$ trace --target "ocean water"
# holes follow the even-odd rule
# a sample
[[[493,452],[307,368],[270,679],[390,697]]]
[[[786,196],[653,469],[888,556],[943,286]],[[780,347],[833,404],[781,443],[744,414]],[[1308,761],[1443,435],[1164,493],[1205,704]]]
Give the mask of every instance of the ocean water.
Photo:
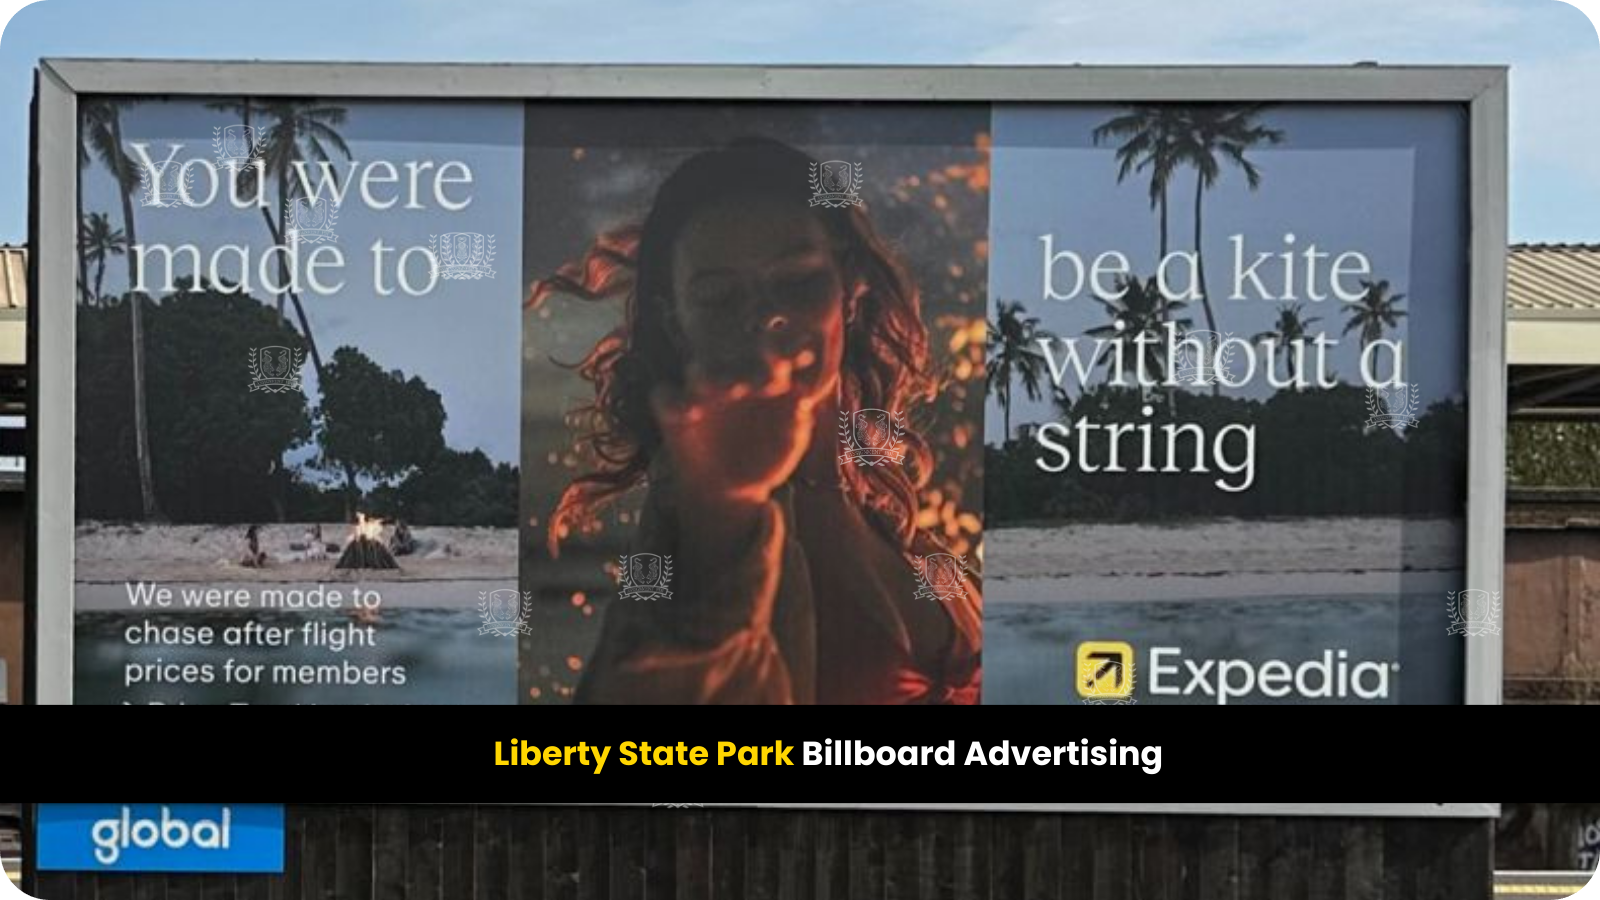
[[[1397,665],[1388,675],[1389,696],[1385,699],[1273,697],[1228,698],[1228,704],[1457,703],[1462,698],[1465,639],[1450,635],[1444,596],[1431,593],[1423,595],[1378,595],[1304,596],[1252,599],[1222,598],[1173,601],[1134,601],[1039,604],[986,603],[984,630],[984,703],[1025,704],[1083,704],[1074,684],[1077,645],[1084,641],[1121,641],[1132,645],[1135,655],[1135,704],[1217,704],[1218,698],[1197,688],[1192,695],[1151,694],[1150,647],[1180,647],[1182,660],[1241,659],[1257,664],[1269,659],[1285,660],[1292,667],[1306,660],[1322,658],[1325,650],[1346,650],[1349,666],[1367,660]],[[1163,675],[1163,683],[1186,689],[1190,680],[1184,663],[1165,656],[1164,663],[1177,665],[1178,673]]]
[[[478,632],[482,620],[475,610],[384,608],[373,647],[349,647],[340,652],[293,642],[287,647],[264,648],[145,646],[130,645],[125,639],[125,628],[146,619],[157,625],[210,626],[217,632],[253,619],[267,625],[300,627],[305,621],[318,620],[339,628],[351,620],[340,614],[239,612],[231,613],[179,613],[81,612],[76,617],[75,701],[87,704],[155,703],[178,704],[513,704],[517,698],[517,640]],[[230,657],[242,664],[265,664],[268,678],[274,665],[335,664],[346,661],[358,666],[404,666],[406,679],[404,685],[357,685],[221,684],[224,661]],[[210,684],[126,684],[128,666],[158,661],[212,665],[216,681]]]

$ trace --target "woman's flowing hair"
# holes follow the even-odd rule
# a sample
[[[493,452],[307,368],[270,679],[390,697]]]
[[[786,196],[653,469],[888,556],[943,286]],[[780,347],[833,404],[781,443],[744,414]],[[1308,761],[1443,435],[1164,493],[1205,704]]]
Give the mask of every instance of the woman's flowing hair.
[[[592,430],[580,438],[598,461],[596,470],[575,478],[566,488],[548,524],[548,547],[554,557],[564,536],[589,521],[608,503],[643,481],[664,443],[649,403],[650,389],[659,384],[683,385],[685,362],[670,335],[672,250],[678,234],[697,211],[728,198],[777,197],[815,215],[828,231],[844,285],[866,284],[853,320],[847,323],[840,382],[843,433],[848,431],[853,410],[874,409],[908,414],[903,443],[907,465],[841,466],[846,488],[878,528],[909,552],[921,532],[916,525],[920,491],[932,475],[932,453],[910,419],[908,406],[931,397],[933,382],[928,371],[928,339],[915,282],[873,227],[862,207],[829,208],[808,206],[813,160],[800,151],[770,139],[748,138],[688,158],[663,183],[643,224],[602,233],[583,255],[533,284],[526,306],[536,309],[554,294],[567,294],[587,301],[624,300],[624,320],[572,368],[595,387],[595,401],[576,411],[591,423]]]

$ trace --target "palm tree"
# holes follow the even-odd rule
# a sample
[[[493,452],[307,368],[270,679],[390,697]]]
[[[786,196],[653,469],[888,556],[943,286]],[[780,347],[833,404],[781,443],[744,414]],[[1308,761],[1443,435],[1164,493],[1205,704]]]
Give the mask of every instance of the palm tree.
[[[1208,105],[1187,107],[1187,127],[1180,135],[1175,152],[1179,162],[1192,166],[1196,172],[1193,230],[1196,259],[1196,277],[1209,329],[1220,334],[1205,278],[1202,232],[1204,193],[1214,186],[1222,171],[1222,163],[1231,163],[1243,172],[1250,190],[1255,191],[1260,185],[1261,173],[1246,156],[1247,151],[1262,144],[1278,144],[1284,140],[1284,132],[1260,125],[1255,119],[1268,104],[1253,103],[1238,105]],[[1220,383],[1213,382],[1213,395],[1220,393]]]
[[[1036,346],[1039,339],[1052,340],[1055,335],[1039,327],[1040,319],[1026,316],[1026,310],[1021,302],[999,300],[995,320],[988,324],[986,379],[987,389],[997,394],[1004,413],[1004,431],[1002,445],[1011,439],[1012,383],[1020,378],[1027,398],[1039,401],[1046,361]]]
[[[1289,380],[1294,383],[1296,375],[1295,355],[1291,348],[1295,342],[1304,340],[1308,336],[1309,326],[1321,320],[1321,317],[1303,318],[1303,306],[1297,305],[1280,306],[1278,318],[1272,330],[1260,332],[1251,338],[1252,342],[1257,343],[1272,341],[1273,364],[1276,364],[1278,354],[1282,353]],[[1296,382],[1294,389],[1299,391],[1299,386]]]
[[[1126,112],[1103,123],[1091,133],[1096,146],[1105,140],[1118,138],[1125,139],[1115,152],[1119,167],[1117,178],[1119,184],[1135,172],[1149,171],[1149,196],[1152,207],[1158,211],[1159,233],[1158,269],[1167,258],[1169,246],[1168,191],[1173,177],[1181,163],[1180,144],[1190,130],[1185,107],[1169,104],[1149,104],[1129,107]],[[1169,410],[1175,408],[1175,394],[1167,392]]]
[[[1159,250],[1158,265],[1168,254],[1168,188],[1180,162],[1176,151],[1180,137],[1187,131],[1187,122],[1181,107],[1170,105],[1142,105],[1129,108],[1127,112],[1112,118],[1094,129],[1092,137],[1096,146],[1109,139],[1125,139],[1115,152],[1119,167],[1117,179],[1119,184],[1136,172],[1150,172],[1149,195],[1152,208],[1158,210],[1159,226]]]
[[[75,186],[76,220],[79,224],[80,234],[85,220],[83,180],[83,172],[94,162],[94,156],[90,151],[88,137],[90,118],[90,113],[95,107],[93,101],[84,101],[79,107],[77,154],[77,164],[75,172]],[[88,263],[80,249],[78,260],[78,289],[87,301],[88,279]]]
[[[142,322],[143,295],[136,288],[140,283],[138,246],[132,198],[141,183],[137,164],[126,152],[121,129],[121,113],[136,104],[136,99],[85,99],[80,105],[80,136],[79,155],[80,161],[91,152],[107,167],[118,186],[121,199],[124,241],[129,251],[124,254],[128,265],[128,296],[131,324],[131,358],[136,461],[140,480],[141,505],[146,519],[159,519],[160,513],[154,490],[145,399],[144,354]],[[86,261],[79,267],[86,280]]]
[[[240,115],[245,125],[251,125],[253,116],[260,115],[265,127],[259,166],[246,166],[237,171],[239,196],[248,196],[258,189],[254,179],[261,177],[275,181],[277,190],[276,217],[265,207],[262,211],[274,245],[285,245],[287,207],[301,191],[300,179],[291,177],[296,162],[314,164],[334,161],[330,150],[347,160],[351,158],[350,150],[336,126],[343,126],[347,116],[346,108],[313,101],[270,100],[257,102],[247,99],[241,102],[222,102],[209,104],[210,108]],[[277,309],[280,317],[284,315],[286,297],[292,302],[315,369],[321,376],[323,363],[299,296],[288,285],[287,261],[279,254],[279,282],[286,286],[277,294]],[[337,186],[337,171],[330,166],[327,174]]]
[[[1406,298],[1404,294],[1389,295],[1390,283],[1386,280],[1373,281],[1363,280],[1359,283],[1364,290],[1360,299],[1353,305],[1343,333],[1347,334],[1353,330],[1359,330],[1363,352],[1372,343],[1382,338],[1385,328],[1395,328],[1406,313],[1396,307]]]
[[[94,287],[91,295],[85,285],[85,292],[97,306],[103,302],[103,280],[107,258],[125,254],[128,246],[124,233],[112,226],[106,213],[95,212],[80,220],[79,247],[80,262],[85,268],[92,263],[95,267]]]
[[[1178,328],[1179,335],[1191,325],[1190,319],[1171,319],[1172,315],[1181,312],[1187,305],[1181,301],[1168,299],[1159,288],[1154,277],[1143,280],[1129,276],[1120,276],[1115,284],[1122,295],[1116,298],[1096,296],[1096,300],[1112,319],[1112,323],[1086,330],[1086,337],[1109,338],[1113,345],[1121,345],[1123,353],[1106,353],[1101,364],[1114,369],[1114,380],[1121,380],[1130,364],[1136,372],[1143,371],[1160,383],[1166,379],[1166,324],[1170,319]],[[1149,335],[1142,349],[1136,341],[1140,334]],[[1118,320],[1124,325],[1120,329],[1115,325]],[[1141,391],[1147,389],[1141,380]]]

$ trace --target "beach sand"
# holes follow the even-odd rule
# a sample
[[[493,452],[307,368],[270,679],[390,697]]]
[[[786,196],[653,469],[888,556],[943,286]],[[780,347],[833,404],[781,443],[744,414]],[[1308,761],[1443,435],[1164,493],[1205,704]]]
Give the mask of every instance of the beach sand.
[[[1461,699],[1462,639],[1448,634],[1447,593],[1464,587],[1465,535],[1459,519],[1333,518],[1192,521],[1168,526],[1083,524],[987,530],[985,537],[985,703],[1078,704],[1074,648],[1086,640],[1122,640],[1140,651],[1157,646],[1181,649],[1188,659],[1305,660],[1333,651],[1392,665],[1393,691],[1377,702],[1454,703]],[[1155,697],[1138,680],[1139,703],[1216,703],[1206,694]],[[1299,696],[1274,700],[1256,694],[1234,702],[1313,702]]]
[[[84,522],[77,525],[75,582],[120,584],[126,581],[201,582],[218,584],[350,582],[504,581],[516,587],[518,534],[515,528],[412,527],[418,546],[415,553],[397,558],[399,570],[336,570],[337,552],[329,552],[326,559],[308,559],[301,545],[310,526],[306,523],[273,524],[260,526],[260,547],[270,556],[266,567],[258,569],[239,565],[245,553],[245,525],[161,525]],[[352,529],[347,523],[322,523],[323,542],[343,546]]]
[[[1433,589],[1443,575],[1458,574],[1464,559],[1464,532],[1461,520],[1363,517],[1271,520],[1208,520],[1163,526],[1116,524],[1073,524],[1052,528],[1024,527],[987,530],[985,537],[986,599],[994,602],[1107,599],[1179,599],[1183,597],[1405,592]]]

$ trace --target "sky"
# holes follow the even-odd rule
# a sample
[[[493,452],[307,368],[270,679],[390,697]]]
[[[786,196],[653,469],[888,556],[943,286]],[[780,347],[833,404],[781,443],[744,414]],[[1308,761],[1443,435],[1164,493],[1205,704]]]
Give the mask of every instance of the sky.
[[[824,0],[727,4],[649,0],[479,0],[473,3],[415,0],[370,3],[282,0],[269,6],[174,0],[40,0],[16,13],[0,38],[0,231],[0,243],[25,240],[27,119],[33,65],[43,56],[412,61],[945,64],[1188,63],[1347,64],[1368,59],[1393,64],[1502,64],[1511,65],[1511,237],[1519,241],[1600,241],[1600,106],[1600,36],[1581,11],[1558,0],[1312,0],[1291,4],[1273,0],[990,0],[981,4],[918,0],[890,5]]]

